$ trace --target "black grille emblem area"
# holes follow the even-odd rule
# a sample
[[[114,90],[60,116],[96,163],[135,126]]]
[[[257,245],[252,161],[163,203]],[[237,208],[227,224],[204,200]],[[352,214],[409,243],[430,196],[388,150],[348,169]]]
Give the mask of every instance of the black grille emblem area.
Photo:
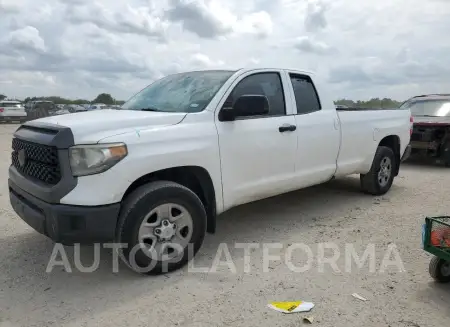
[[[25,149],[22,149],[18,151],[18,160],[20,167],[21,167],[25,166],[26,162],[26,154]]]
[[[61,173],[57,147],[49,146],[14,138],[12,141],[12,155],[11,153],[12,164],[23,176],[40,181],[46,184],[55,185],[61,180]]]

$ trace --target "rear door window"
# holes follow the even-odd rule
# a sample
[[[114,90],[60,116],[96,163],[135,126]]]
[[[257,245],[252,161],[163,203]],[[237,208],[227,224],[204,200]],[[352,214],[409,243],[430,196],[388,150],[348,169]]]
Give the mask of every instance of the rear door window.
[[[297,110],[297,114],[305,114],[321,110],[321,104],[315,87],[311,78],[307,75],[295,74],[289,74],[293,89],[295,97]]]

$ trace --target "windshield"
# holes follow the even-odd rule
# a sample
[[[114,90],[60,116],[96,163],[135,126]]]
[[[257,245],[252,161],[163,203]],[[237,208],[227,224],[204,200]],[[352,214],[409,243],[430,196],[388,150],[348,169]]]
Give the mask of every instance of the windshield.
[[[196,72],[189,72],[170,75],[156,81],[145,88],[135,95],[120,107],[119,110],[142,110],[172,112],[183,112],[190,113],[203,111],[220,88],[235,71],[198,71]]]
[[[417,100],[415,101],[407,102],[400,107],[410,109],[413,116],[423,116],[446,117],[450,117],[450,100]]]

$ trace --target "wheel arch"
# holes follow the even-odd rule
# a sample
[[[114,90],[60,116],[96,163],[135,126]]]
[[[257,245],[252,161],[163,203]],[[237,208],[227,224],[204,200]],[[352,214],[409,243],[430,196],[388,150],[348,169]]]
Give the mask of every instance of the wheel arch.
[[[400,161],[401,157],[400,150],[401,147],[400,138],[398,135],[388,135],[383,138],[380,142],[378,146],[383,146],[391,148],[394,153],[395,159],[395,161],[394,176],[398,176],[400,165]]]
[[[205,208],[207,216],[207,233],[214,233],[216,229],[216,198],[215,191],[212,179],[209,173],[205,168],[198,166],[178,166],[152,172],[138,178],[128,187],[123,196],[122,201],[132,192],[140,186],[156,181],[163,181],[161,180],[171,181],[182,185],[188,188],[196,194],[202,202]]]

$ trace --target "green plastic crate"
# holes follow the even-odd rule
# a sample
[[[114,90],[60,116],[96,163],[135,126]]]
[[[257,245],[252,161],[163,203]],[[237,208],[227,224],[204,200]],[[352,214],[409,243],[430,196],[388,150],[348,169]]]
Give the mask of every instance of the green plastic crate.
[[[423,226],[422,237],[422,241],[423,249],[428,252],[434,255],[443,260],[450,261],[450,247],[443,241],[440,246],[433,245],[431,242],[431,233],[440,229],[443,230],[450,229],[450,216],[439,216],[437,217],[425,217],[425,223]]]

